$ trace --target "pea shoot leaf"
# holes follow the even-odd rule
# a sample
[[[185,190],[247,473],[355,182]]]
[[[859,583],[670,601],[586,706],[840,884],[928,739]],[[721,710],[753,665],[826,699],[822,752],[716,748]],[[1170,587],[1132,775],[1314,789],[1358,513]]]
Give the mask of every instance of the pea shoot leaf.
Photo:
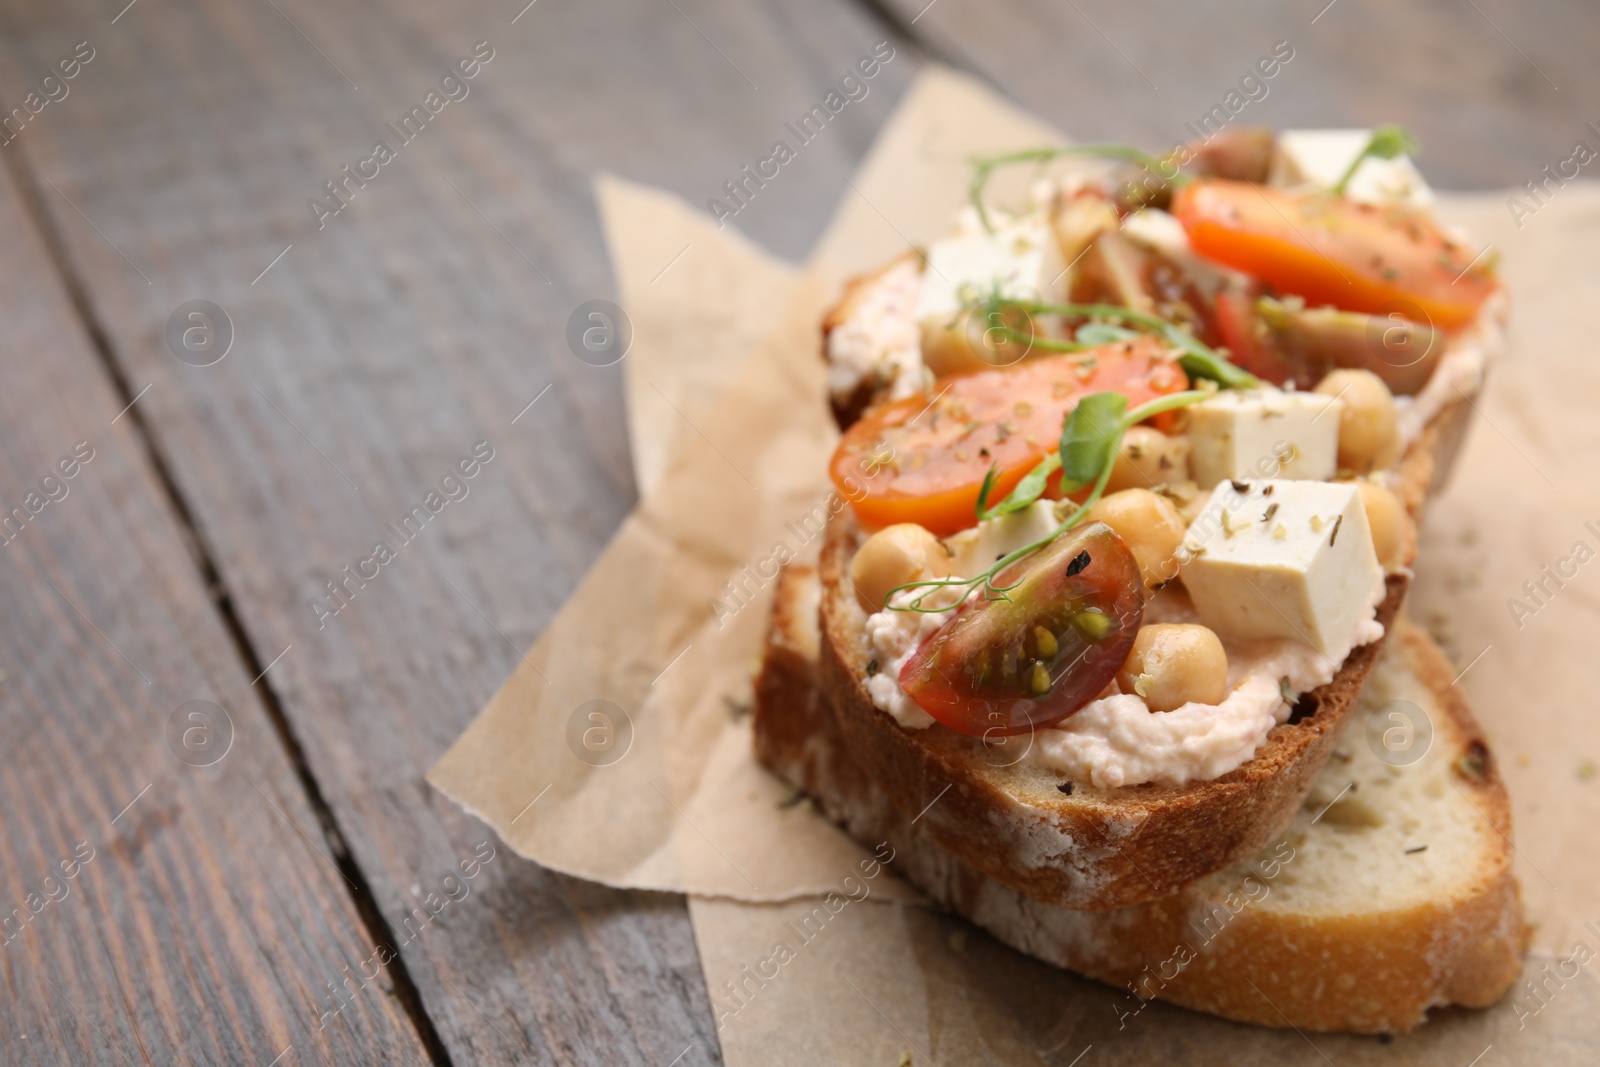
[[[1016,485],[1008,496],[993,507],[986,510],[983,504],[991,481],[986,477],[985,486],[980,491],[978,516],[980,520],[1013,513],[1027,508],[1043,496],[1050,475],[1060,468],[1061,461],[1058,453],[1051,453],[1045,457]]]
[[[1333,188],[1333,192],[1342,195],[1364,160],[1369,157],[1392,159],[1402,155],[1419,155],[1420,151],[1417,142],[1405,129],[1397,124],[1389,123],[1377,127],[1366,145],[1350,165]]]
[[[988,500],[998,476],[999,470],[997,465],[991,464],[980,487],[976,505],[976,515],[980,521],[992,517],[996,512],[988,507]]]
[[[1074,492],[1096,481],[1114,457],[1114,453],[1123,431],[1123,418],[1127,411],[1128,399],[1120,393],[1101,392],[1088,395],[1080,401],[1065,421],[1060,442],[1060,462],[1062,473],[1062,490],[1067,493]]]
[[[1380,158],[1391,159],[1402,154],[1419,155],[1419,148],[1414,138],[1402,127],[1397,124],[1389,123],[1376,128],[1363,154]]]

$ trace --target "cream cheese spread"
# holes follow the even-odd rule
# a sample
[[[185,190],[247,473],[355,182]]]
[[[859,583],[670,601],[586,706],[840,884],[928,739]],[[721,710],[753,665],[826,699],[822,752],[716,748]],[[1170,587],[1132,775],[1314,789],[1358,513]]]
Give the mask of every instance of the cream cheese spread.
[[[1283,638],[1242,643],[1222,638],[1229,662],[1229,693],[1219,705],[1189,703],[1168,712],[1151,712],[1137,695],[1121,694],[1099,697],[1059,724],[1037,731],[1024,762],[1102,790],[1152,781],[1177,785],[1218,778],[1252,759],[1273,727],[1286,721],[1298,696],[1331,681],[1342,663],[1322,655],[1303,643]],[[1351,648],[1382,638],[1384,629],[1369,612],[1357,623],[1351,636]],[[1145,621],[1193,621],[1192,614],[1177,593],[1169,611],[1148,610]],[[1381,582],[1374,594],[1373,607],[1383,598]]]
[[[872,379],[889,384],[888,398],[897,400],[914,394],[925,387],[920,330],[914,314],[922,291],[922,267],[917,261],[905,258],[868,284],[852,314],[832,330],[828,336],[829,388],[835,400],[847,401],[865,380]]]

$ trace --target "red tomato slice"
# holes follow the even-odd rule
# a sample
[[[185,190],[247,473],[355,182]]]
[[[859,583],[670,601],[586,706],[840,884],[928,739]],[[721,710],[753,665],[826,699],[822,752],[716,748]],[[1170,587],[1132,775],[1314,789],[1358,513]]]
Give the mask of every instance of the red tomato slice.
[[[1295,376],[1294,371],[1267,338],[1255,305],[1260,292],[1241,288],[1226,288],[1216,295],[1215,312],[1222,343],[1229,351],[1231,362],[1264,380],[1281,386]],[[1302,387],[1309,388],[1315,384],[1313,380]]]
[[[972,598],[962,603],[947,621],[918,647],[898,675],[902,687],[922,709],[950,728],[975,736],[1010,735],[1059,722],[1084,706],[1106,687],[1129,654],[1143,617],[1142,583],[1137,562],[1123,540],[1105,524],[1093,523],[1070,531],[995,577],[994,585],[1009,588],[1005,599]]]
[[[943,537],[974,525],[977,496],[990,465],[1000,468],[990,501],[1002,499],[1041,458],[1058,447],[1063,422],[1083,395],[1110,390],[1128,396],[1130,407],[1187,388],[1187,378],[1164,343],[1149,337],[1074,353],[1043,357],[1007,367],[940,379],[931,402],[920,395],[872,409],[846,431],[830,462],[830,477],[841,495],[851,502],[862,525],[874,529],[902,522],[915,522]]]
[[[1301,295],[1310,306],[1332,305],[1342,309],[1382,315],[1398,311],[1403,317],[1447,330],[1470,322],[1497,284],[1490,267],[1473,261],[1478,252],[1455,243],[1430,219],[1408,208],[1360,204],[1326,192],[1300,192],[1220,179],[1200,179],[1177,191],[1171,208],[1185,228],[1195,253],[1260,278],[1281,293]]]

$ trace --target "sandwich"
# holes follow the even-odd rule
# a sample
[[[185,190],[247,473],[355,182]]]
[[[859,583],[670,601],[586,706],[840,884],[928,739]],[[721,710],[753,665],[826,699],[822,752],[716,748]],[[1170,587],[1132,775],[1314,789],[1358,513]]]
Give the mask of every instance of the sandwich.
[[[1525,938],[1505,857],[1509,809],[1487,748],[1428,640],[1400,622],[1422,507],[1450,469],[1474,397],[1503,342],[1506,301],[1490,254],[1437,220],[1408,135],[1394,126],[1368,131],[1228,131],[1160,157],[1118,144],[1027,150],[976,161],[970,200],[947,237],[851,282],[822,323],[831,404],[842,434],[828,471],[839,496],[815,572],[792,570],[781,585],[757,694],[756,755],[858,836],[904,844],[902,872],[931,897],[1038,957],[1129,988],[1246,1021],[1371,1032],[1410,1029],[1437,1003],[1488,1004],[1513,980]],[[1247,876],[1257,885],[1282,846],[1306,858],[1272,900],[1240,918],[1202,963],[1167,975],[1161,952]],[[1394,780],[1380,750],[1351,738],[1351,721],[1372,718],[1361,694],[1376,674],[1375,693],[1404,690],[1432,723],[1437,746]],[[1019,205],[991,203],[989,178],[1022,164],[1043,168]],[[1426,808],[1439,843],[1411,841],[1397,804]],[[1279,1010],[1239,993],[1241,968],[1262,969]],[[1304,814],[1342,775],[1357,798],[1338,793],[1316,820]],[[1397,868],[1387,852],[1402,844],[1428,859]],[[1351,988],[1372,964],[1383,979]]]
[[[909,814],[849,742],[819,677],[821,584],[814,568],[790,565],[781,573],[755,691],[754,738],[759,759],[860,840],[890,844],[895,870],[940,906],[958,912],[1020,951],[1105,982],[1122,993],[1111,1005],[1123,1028],[1157,998],[1245,1023],[1305,1030],[1386,1033],[1414,1030],[1435,1006],[1487,1007],[1516,981],[1528,935],[1510,868],[1510,816],[1506,791],[1482,732],[1452,682],[1454,670],[1426,634],[1400,618],[1326,766],[1288,824],[1257,853],[1190,884],[1170,897],[1102,912],[1083,912],[1040,901],[958,859],[939,845],[915,812]],[[1407,724],[1397,707],[1432,724],[1428,744],[1403,753],[1384,748],[1383,736]]]
[[[1504,302],[1491,258],[1436,221],[1403,131],[1390,127],[1349,135],[1232,131],[1159,158],[1117,145],[1040,149],[982,160],[952,235],[853,283],[822,323],[832,405],[843,432],[829,474],[848,506],[831,519],[821,556],[819,683],[838,714],[841,739],[907,813],[928,809],[920,830],[956,860],[1044,904],[1094,912],[1159,900],[1260,851],[1292,820],[1332,752],[1401,606],[1414,561],[1416,515],[1449,466],[1472,398],[1503,339]],[[986,200],[988,176],[1011,165],[1070,162],[1034,184],[1024,205],[1008,211]]]

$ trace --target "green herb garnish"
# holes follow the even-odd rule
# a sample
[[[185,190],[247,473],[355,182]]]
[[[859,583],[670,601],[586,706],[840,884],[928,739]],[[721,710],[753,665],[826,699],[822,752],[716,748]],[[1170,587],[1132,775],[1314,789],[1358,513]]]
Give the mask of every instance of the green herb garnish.
[[[1062,489],[1064,493],[1073,493],[1094,482],[1105,467],[1114,461],[1114,451],[1122,436],[1121,420],[1127,415],[1127,397],[1115,392],[1101,392],[1083,398],[1064,422],[1058,455],[1062,473]]]
[[[1419,148],[1414,138],[1402,127],[1397,124],[1390,123],[1378,126],[1365,146],[1331,190],[1336,194],[1343,195],[1347,186],[1364,160],[1369,157],[1385,159],[1392,159],[1402,154],[1419,155]]]
[[[1223,388],[1238,389],[1253,388],[1261,384],[1255,377],[1227,360],[1223,355],[1206,345],[1187,329],[1154,315],[1113,304],[1055,304],[1009,299],[993,294],[974,307],[994,326],[990,328],[1008,339],[1015,340],[1049,351],[1082,351],[1102,345],[1105,334],[1090,328],[1118,329],[1102,323],[1087,323],[1078,329],[1072,341],[1033,337],[1010,326],[1003,315],[1006,310],[1015,309],[1034,315],[1054,315],[1108,318],[1143,327],[1180,350],[1179,363],[1190,377],[1216,381]],[[1085,330],[1095,342],[1084,341]]]
[[[1089,322],[1078,328],[1074,335],[1074,340],[1083,345],[1091,347],[1134,339],[1141,335],[1136,331],[1102,322]]]
[[[1099,143],[1028,149],[973,159],[974,174],[969,189],[969,196],[984,230],[990,233],[994,232],[983,201],[983,190],[992,172],[1000,167],[1022,163],[1042,163],[1065,157],[1084,156],[1127,160],[1141,164],[1152,170],[1159,170],[1163,160],[1143,150],[1126,144]]]
[[[1007,567],[1041,548],[1081,522],[1104,493],[1122,437],[1133,426],[1160,413],[1196,403],[1213,395],[1201,389],[1166,395],[1127,411],[1127,398],[1113,391],[1091,394],[1081,399],[1064,425],[1062,439],[1073,484],[1079,487],[1092,481],[1093,487],[1084,501],[1047,536],[1002,557],[983,573],[971,579],[953,578],[918,581],[895,587],[884,598],[889,610],[935,613],[951,610],[980,586],[989,599],[1006,599],[1006,593],[1024,579],[1005,587],[995,585],[993,579]],[[1044,458],[1007,497],[992,509],[985,508],[996,472],[992,467],[980,492],[980,517],[1007,514],[1029,506],[1041,497],[1051,472],[1064,466],[1061,451]],[[938,607],[925,607],[923,601],[933,591],[946,588],[962,588],[962,596],[954,603]],[[890,604],[893,594],[910,589],[922,590],[906,605]]]
[[[1037,501],[1046,490],[1050,476],[1062,470],[1061,486],[1064,493],[1075,492],[1094,482],[1108,462],[1114,462],[1114,449],[1123,432],[1120,424],[1127,411],[1127,398],[1117,392],[1100,392],[1084,397],[1064,421],[1059,449],[1044,458],[1018,482],[1009,495],[991,508],[987,502],[998,474],[998,466],[991,466],[980,489],[976,516],[982,520],[1020,511]]]

